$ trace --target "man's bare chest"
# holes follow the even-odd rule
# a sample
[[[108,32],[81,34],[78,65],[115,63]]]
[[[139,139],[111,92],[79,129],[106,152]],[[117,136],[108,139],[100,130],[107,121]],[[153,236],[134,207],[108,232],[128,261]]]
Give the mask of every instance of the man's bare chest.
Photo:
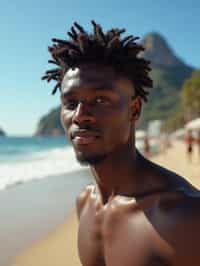
[[[96,203],[88,202],[85,207],[80,218],[78,241],[79,255],[83,266],[114,266],[123,266],[121,265],[130,266],[160,266],[171,265],[165,261],[167,260],[162,258],[170,257],[170,248],[164,240],[160,238],[159,234],[155,231],[144,211],[138,208],[132,209],[130,214],[129,210],[118,208],[119,206],[112,205],[101,208]]]

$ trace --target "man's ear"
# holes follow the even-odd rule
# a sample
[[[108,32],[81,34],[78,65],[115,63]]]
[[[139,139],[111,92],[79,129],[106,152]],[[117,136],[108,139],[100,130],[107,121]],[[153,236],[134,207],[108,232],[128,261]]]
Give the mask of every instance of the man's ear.
[[[141,112],[142,104],[142,100],[140,96],[133,96],[131,100],[131,108],[130,106],[131,110],[130,109],[131,113],[131,120],[133,121],[137,121],[139,119]]]

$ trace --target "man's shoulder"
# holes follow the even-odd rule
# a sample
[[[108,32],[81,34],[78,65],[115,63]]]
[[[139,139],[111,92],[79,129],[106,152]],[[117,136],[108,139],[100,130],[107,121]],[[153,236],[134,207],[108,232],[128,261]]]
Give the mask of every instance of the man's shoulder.
[[[172,195],[174,191],[175,192],[180,193],[185,196],[185,198],[191,199],[192,202],[199,202],[200,196],[200,191],[199,189],[194,187],[185,177],[181,176],[174,172],[166,168],[154,163],[149,161],[148,163],[151,174],[151,175],[155,176],[159,179],[165,181],[167,187],[168,187],[167,191],[172,192],[168,195]]]
[[[184,184],[184,185],[177,187],[172,188],[168,191],[162,195],[160,196],[159,200],[159,204],[158,204],[160,211],[167,215],[171,213],[172,215],[174,214],[177,218],[180,217],[184,222],[188,221],[188,223],[191,219],[194,221],[200,220],[200,191],[193,187],[192,185],[188,184]]]
[[[95,188],[96,187],[92,184],[91,184],[87,186],[81,191],[81,192],[78,196],[76,200],[76,206],[78,217],[80,217],[80,215],[86,203],[88,198],[94,190]]]
[[[186,215],[190,218],[195,217],[200,220],[200,190],[192,185],[187,179],[181,176],[170,170],[156,164],[151,163],[152,173],[154,175],[161,179],[166,181],[165,186],[164,192],[160,194],[159,201],[159,205],[160,209],[169,214],[174,212],[179,213],[186,216]]]
[[[196,215],[195,216],[200,218],[200,190],[187,181],[185,178],[178,175],[172,172],[167,170],[166,176],[168,179],[168,187],[166,193],[163,193],[163,196],[161,197],[159,202],[163,209],[167,210],[174,209],[174,211],[179,212],[185,215],[189,215],[188,217],[192,216]]]
[[[179,176],[175,178],[174,182],[167,192],[162,195],[159,200],[159,204],[158,204],[161,215],[165,219],[173,223],[176,225],[177,235],[179,231],[181,235],[183,234],[189,239],[192,235],[194,239],[196,236],[199,240],[200,245],[200,191],[194,187],[188,182],[183,178]]]

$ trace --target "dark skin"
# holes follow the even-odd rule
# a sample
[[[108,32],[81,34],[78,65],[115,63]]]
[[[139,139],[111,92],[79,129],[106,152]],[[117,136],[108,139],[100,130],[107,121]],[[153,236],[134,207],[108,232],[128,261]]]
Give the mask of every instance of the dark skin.
[[[171,172],[145,159],[135,148],[134,132],[135,124],[139,117],[141,109],[141,98],[134,95],[134,86],[128,78],[115,73],[112,67],[86,64],[67,71],[62,83],[61,99],[62,105],[61,120],[66,133],[72,142],[77,158],[80,162],[89,164],[95,180],[95,185],[87,186],[77,199],[77,211],[79,219],[78,247],[80,260],[83,266],[196,266],[200,266],[200,193],[182,178]]]

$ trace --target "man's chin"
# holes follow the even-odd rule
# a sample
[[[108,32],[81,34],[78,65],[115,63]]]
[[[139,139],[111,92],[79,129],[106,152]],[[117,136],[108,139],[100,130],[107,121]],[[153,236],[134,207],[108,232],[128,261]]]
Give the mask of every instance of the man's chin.
[[[77,160],[80,164],[85,166],[88,165],[96,165],[104,161],[107,156],[105,154],[103,155],[88,156],[76,155]]]

